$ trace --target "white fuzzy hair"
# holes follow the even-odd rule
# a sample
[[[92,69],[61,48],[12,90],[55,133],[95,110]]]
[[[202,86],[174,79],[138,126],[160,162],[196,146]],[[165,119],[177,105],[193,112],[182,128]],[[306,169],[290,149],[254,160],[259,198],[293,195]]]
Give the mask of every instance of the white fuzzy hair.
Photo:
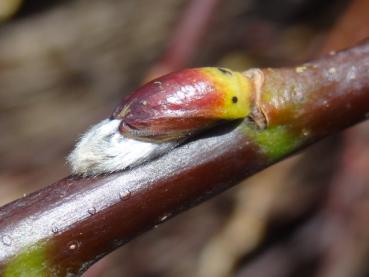
[[[74,149],[66,159],[70,165],[73,174],[87,176],[91,176],[123,170],[129,167],[135,166],[161,155],[167,152],[176,146],[176,142],[155,143],[140,141],[122,136],[118,130],[121,120],[113,119],[114,120],[106,119],[92,127],[84,134],[76,145]]]

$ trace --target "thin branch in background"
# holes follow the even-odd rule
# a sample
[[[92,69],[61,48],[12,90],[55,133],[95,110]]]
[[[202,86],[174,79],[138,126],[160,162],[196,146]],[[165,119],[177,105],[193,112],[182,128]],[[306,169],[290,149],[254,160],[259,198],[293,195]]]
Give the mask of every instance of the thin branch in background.
[[[80,274],[97,260],[141,233],[165,221],[180,212],[236,184],[245,178],[288,156],[311,143],[364,119],[369,111],[369,41],[352,49],[292,68],[272,69],[263,69],[264,79],[258,104],[267,118],[268,123],[265,129],[261,129],[248,119],[213,130],[155,160],[133,169],[109,175],[87,178],[71,176],[41,190],[7,205],[0,209],[0,241],[2,248],[0,255],[0,266],[3,276],[15,276],[27,272],[27,276],[65,276],[70,273]]]
[[[170,72],[172,71],[176,71],[185,67],[192,61],[199,48],[204,35],[206,35],[209,26],[216,13],[219,8],[222,1],[218,0],[191,0],[184,12],[174,31],[173,35],[170,39],[167,48],[164,53],[162,58],[155,64],[147,74],[146,80],[148,81]]]
[[[5,0],[0,2],[0,23],[9,19],[17,12],[21,5],[23,1],[21,0]]]

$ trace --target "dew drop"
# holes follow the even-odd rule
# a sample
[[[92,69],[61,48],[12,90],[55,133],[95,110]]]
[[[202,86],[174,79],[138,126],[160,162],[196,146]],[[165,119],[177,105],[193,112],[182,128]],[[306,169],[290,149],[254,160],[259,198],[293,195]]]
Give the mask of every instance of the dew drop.
[[[122,200],[126,200],[130,198],[132,193],[130,193],[132,192],[128,190],[124,190],[119,193],[119,198]]]
[[[296,67],[295,71],[298,73],[302,73],[308,68],[305,66],[299,66],[301,67]]]
[[[336,72],[336,68],[332,67],[333,68],[329,68],[329,73],[331,74],[335,74]]]
[[[355,80],[356,78],[356,68],[354,67],[352,67],[349,71],[347,75],[348,80]]]
[[[88,213],[91,215],[97,214],[96,213],[97,211],[95,207],[92,207],[88,209]]]
[[[57,234],[59,231],[59,229],[54,223],[51,228],[52,233]]]
[[[6,235],[2,237],[2,241],[5,246],[11,246],[12,242],[12,239],[7,235]]]
[[[76,250],[80,247],[80,243],[77,241],[70,241],[72,242],[68,243],[68,249],[73,251]]]
[[[302,134],[304,137],[308,137],[310,135],[310,131],[306,129],[304,129],[302,130]]]
[[[322,102],[323,106],[327,107],[328,108],[330,106],[328,101],[327,100],[323,100]]]
[[[169,218],[170,214],[166,214],[164,215],[160,218],[160,222],[164,222],[165,221]]]

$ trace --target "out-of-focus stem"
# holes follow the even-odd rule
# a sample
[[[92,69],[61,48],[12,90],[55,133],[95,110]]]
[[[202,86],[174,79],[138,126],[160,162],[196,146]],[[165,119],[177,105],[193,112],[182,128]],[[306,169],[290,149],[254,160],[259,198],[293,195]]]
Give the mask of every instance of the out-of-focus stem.
[[[10,18],[17,12],[23,1],[21,0],[2,0],[4,1],[0,1],[0,22],[7,20]]]
[[[217,10],[221,4],[222,0],[191,0],[185,10],[179,22],[176,27],[163,56],[148,73],[146,79],[148,81],[170,72],[179,70],[186,66],[188,66],[193,59],[196,52],[200,47],[201,41],[206,33]]]
[[[369,111],[369,41],[354,48],[295,68],[261,70],[264,76],[257,105],[267,120],[266,128],[259,128],[250,118],[212,130],[159,158],[139,167],[110,175],[88,178],[68,177],[32,194],[0,208],[0,270],[1,276],[46,276],[66,276],[70,273],[82,273],[94,262],[139,234],[165,221],[176,214],[199,203],[239,182],[243,179],[315,141],[364,119]]]

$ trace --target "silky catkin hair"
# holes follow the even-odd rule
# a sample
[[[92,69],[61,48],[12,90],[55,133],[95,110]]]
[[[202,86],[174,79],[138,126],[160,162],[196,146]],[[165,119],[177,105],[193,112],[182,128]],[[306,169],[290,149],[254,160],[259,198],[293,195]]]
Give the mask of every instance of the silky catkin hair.
[[[81,138],[73,150],[67,158],[73,174],[87,176],[91,176],[123,170],[129,167],[133,167],[159,156],[167,152],[176,146],[177,142],[156,143],[141,141],[124,137],[118,130],[121,120],[113,119],[114,120],[106,119],[91,127]]]

